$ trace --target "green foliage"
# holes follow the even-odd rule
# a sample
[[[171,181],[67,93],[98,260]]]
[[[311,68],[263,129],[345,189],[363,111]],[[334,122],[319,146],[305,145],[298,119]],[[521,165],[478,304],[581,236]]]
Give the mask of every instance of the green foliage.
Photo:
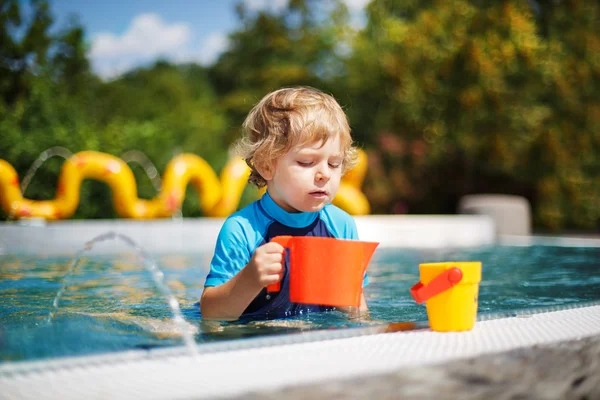
[[[220,108],[205,69],[196,65],[174,66],[160,62],[150,68],[133,71],[119,79],[109,82],[102,82],[91,73],[85,45],[83,28],[75,21],[55,35],[49,33],[53,22],[46,2],[31,1],[32,20],[22,20],[19,1],[2,2],[0,17],[0,44],[0,157],[12,163],[22,180],[25,173],[41,152],[54,146],[62,146],[74,153],[85,150],[96,150],[119,156],[132,149],[141,151],[162,171],[169,160],[179,153],[190,152],[205,158],[218,172],[226,162],[228,144],[224,140],[228,120]],[[110,218],[115,216],[111,201],[110,189],[101,182],[83,182],[79,207],[74,218]],[[26,192],[26,197],[38,200],[54,198],[56,185],[62,162],[53,159],[40,168]],[[153,198],[156,191],[141,166],[131,164],[137,180],[140,198]],[[196,192],[186,197],[183,207],[184,216],[201,216]]]
[[[155,163],[158,170],[163,171],[167,163],[176,155],[184,152],[197,154],[207,160],[217,172],[226,164],[228,144],[224,137],[226,132],[227,120],[218,103],[212,87],[203,68],[195,65],[188,65],[177,67],[159,61],[154,67],[134,71],[117,80],[106,84],[97,93],[98,111],[96,116],[105,128],[100,131],[100,150],[112,154],[119,155],[128,150],[135,149],[142,151]],[[188,192],[183,206],[184,216],[199,216],[201,213],[196,192]],[[154,188],[148,185],[149,180],[145,178],[146,185],[140,187],[140,197],[152,198],[155,194]],[[138,182],[142,181],[138,172]]]
[[[249,12],[240,4],[238,8],[242,28],[230,36],[230,49],[222,55],[211,71],[212,80],[222,98],[223,105],[231,117],[234,129],[230,132],[229,139],[233,140],[239,136],[239,127],[250,108],[268,92],[285,86],[308,85],[315,86],[327,91],[331,90],[331,79],[344,67],[336,53],[336,48],[344,31],[347,17],[344,6],[338,2],[325,2],[310,0],[295,0],[279,13],[275,14],[267,11]]]
[[[537,224],[556,230],[565,226],[592,228],[600,216],[597,171],[598,124],[593,111],[598,103],[598,85],[599,72],[596,53],[591,47],[574,54],[579,46],[568,46],[564,39],[594,47],[598,42],[598,7],[584,2],[558,2],[545,18],[547,36],[541,35],[539,22],[529,4],[517,1],[483,2],[463,0],[451,2],[375,1],[368,6],[369,24],[356,39],[353,57],[347,66],[350,97],[367,99],[364,108],[353,110],[353,120],[361,138],[374,147],[371,153],[373,165],[368,195],[377,212],[453,212],[459,197],[467,193],[496,192],[521,194],[533,201]],[[572,24],[572,35],[553,35],[554,29],[563,29],[565,23]],[[587,78],[588,89],[577,83]]]
[[[597,227],[600,220],[600,160],[598,156],[600,148],[600,6],[597,2],[583,1],[564,1],[560,2],[544,2],[540,19],[540,28],[549,50],[548,58],[544,66],[544,83],[547,89],[544,95],[544,102],[553,112],[544,120],[528,158],[535,160],[537,166],[535,187],[536,193],[536,217],[541,225],[556,229],[568,226],[591,228]]]

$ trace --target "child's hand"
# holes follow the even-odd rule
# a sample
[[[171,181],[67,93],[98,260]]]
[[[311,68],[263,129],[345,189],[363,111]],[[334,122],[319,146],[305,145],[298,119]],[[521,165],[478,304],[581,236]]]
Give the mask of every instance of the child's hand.
[[[247,270],[250,281],[262,289],[264,287],[271,284],[277,283],[281,278],[280,274],[283,268],[284,247],[277,243],[273,242],[269,242],[257,248],[245,269]]]

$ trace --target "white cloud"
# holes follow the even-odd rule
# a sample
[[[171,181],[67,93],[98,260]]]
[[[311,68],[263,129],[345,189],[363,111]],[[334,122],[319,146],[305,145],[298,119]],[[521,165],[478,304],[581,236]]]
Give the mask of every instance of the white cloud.
[[[363,28],[366,24],[365,8],[371,0],[342,0],[348,8],[350,15],[350,24],[354,29],[359,30]]]
[[[282,10],[288,6],[289,0],[245,0],[244,2],[247,8],[252,11],[268,10],[270,11],[277,12]]]
[[[130,26],[120,37],[110,33],[100,33],[94,37],[90,52],[90,56],[95,72],[104,78],[111,78],[119,75],[128,70],[153,61],[158,58],[162,58],[176,62],[197,62],[206,65],[214,62],[220,53],[228,47],[228,40],[226,34],[212,33],[199,44],[192,40],[192,31],[189,23],[176,23],[170,24],[163,21],[158,14],[142,14],[133,19]]]
[[[365,8],[371,0],[342,0],[348,8],[350,15],[350,25],[357,30],[363,29],[366,23]],[[251,11],[258,11],[267,10],[273,12],[278,12],[283,10],[288,5],[290,0],[244,0],[245,6]]]
[[[351,12],[362,12],[366,6],[371,0],[343,0],[343,1]]]
[[[97,35],[92,44],[91,53],[92,58],[107,57],[117,57],[125,55],[133,56],[155,56],[163,53],[167,53],[172,49],[185,45],[190,40],[190,29],[187,24],[179,23],[168,25],[164,23],[158,15],[154,14],[144,14],[134,18],[130,27],[120,38],[110,33],[104,33]]]
[[[218,56],[228,48],[229,44],[229,40],[226,34],[218,33],[211,33],[208,37],[203,40],[199,49],[184,49],[174,56],[173,60],[178,63],[197,62],[203,65],[209,65],[215,62]]]
[[[210,64],[214,63],[219,55],[228,49],[229,45],[229,40],[226,34],[213,33],[204,41],[202,46],[201,53],[200,62],[204,64]]]
[[[244,3],[249,10],[254,11],[266,10],[275,11],[280,11],[284,9],[289,4],[289,0],[244,0]],[[362,13],[366,5],[372,0],[343,0],[349,10],[353,14],[358,13]]]

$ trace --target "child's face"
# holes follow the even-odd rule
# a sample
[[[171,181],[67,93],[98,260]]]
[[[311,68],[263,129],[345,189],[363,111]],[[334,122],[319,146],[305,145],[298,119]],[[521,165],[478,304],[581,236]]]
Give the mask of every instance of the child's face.
[[[284,155],[278,159],[271,179],[266,179],[269,193],[275,202],[287,212],[312,212],[319,211],[333,199],[339,188],[342,172],[343,155],[338,134],[321,146],[322,142],[318,142],[294,147]]]

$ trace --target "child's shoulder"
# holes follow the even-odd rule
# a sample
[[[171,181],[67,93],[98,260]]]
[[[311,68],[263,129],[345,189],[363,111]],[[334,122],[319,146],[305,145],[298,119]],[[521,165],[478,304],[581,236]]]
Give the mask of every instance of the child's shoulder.
[[[327,204],[321,211],[321,215],[325,216],[334,220],[343,221],[354,221],[353,217],[345,211],[338,207],[332,204]]]
[[[355,239],[357,236],[356,225],[353,217],[345,211],[334,205],[330,204],[321,210],[320,218],[326,225],[329,231],[337,238],[346,238]]]
[[[260,209],[259,202],[255,201],[227,217],[223,224],[222,231],[241,231],[245,232],[250,231],[260,230],[262,226],[268,224],[269,220],[268,216]]]

